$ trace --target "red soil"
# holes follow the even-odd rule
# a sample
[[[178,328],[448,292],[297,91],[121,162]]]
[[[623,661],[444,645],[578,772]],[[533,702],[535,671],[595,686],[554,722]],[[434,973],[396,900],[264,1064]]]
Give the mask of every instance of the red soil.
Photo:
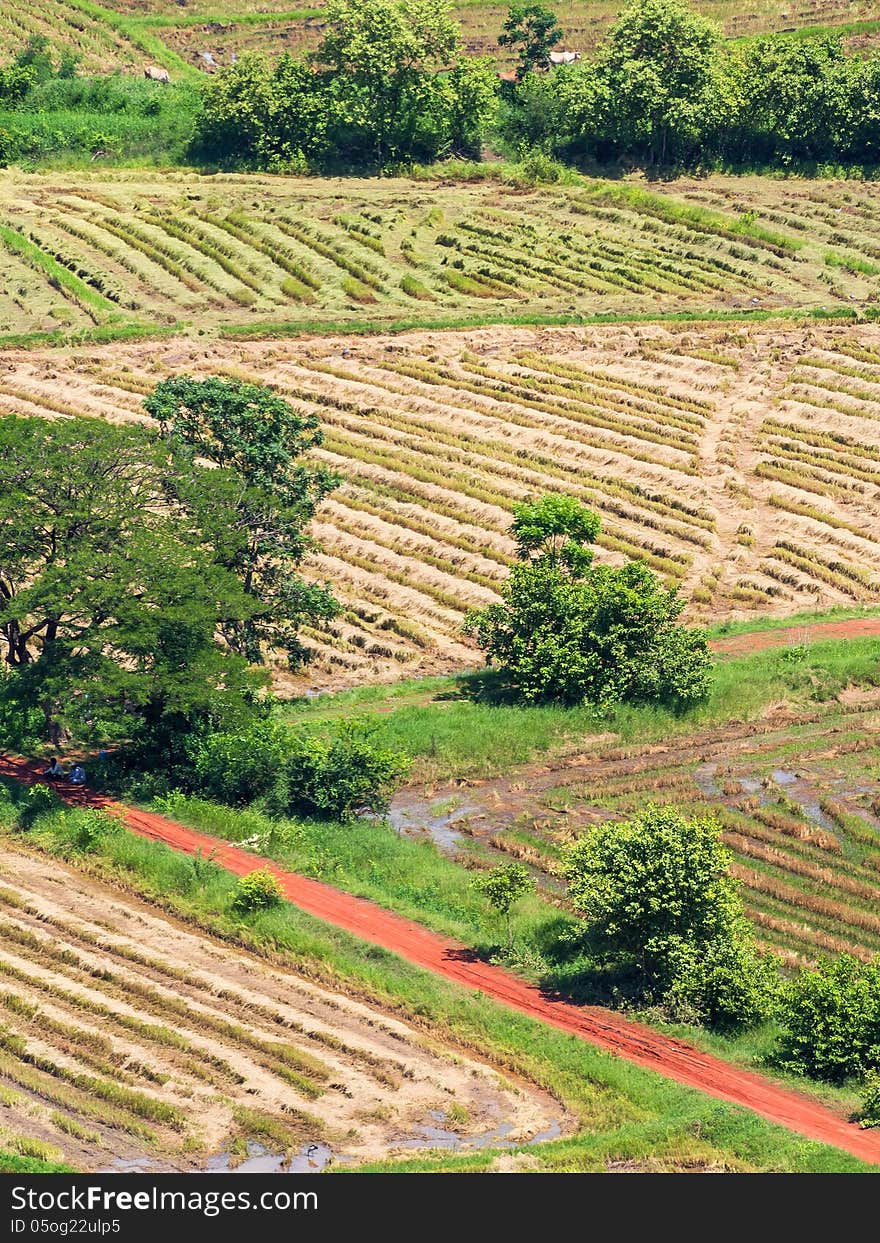
[[[626,1059],[721,1100],[750,1109],[765,1118],[809,1138],[838,1148],[880,1166],[880,1133],[864,1131],[809,1098],[604,1009],[573,1004],[546,994],[501,968],[479,960],[468,947],[385,910],[375,904],[285,870],[234,845],[190,829],[158,815],[129,809],[93,792],[69,789],[58,790],[68,801],[103,807],[120,815],[130,830],[193,856],[198,850],[238,876],[266,866],[278,879],[288,900],[309,914],[393,952],[411,962]],[[0,775],[30,784],[41,779],[39,766],[0,754]]]
[[[743,633],[710,641],[710,647],[721,654],[737,656],[776,646],[794,646],[815,641],[840,638],[877,637],[880,633],[880,615],[832,622],[815,623],[772,630]]]

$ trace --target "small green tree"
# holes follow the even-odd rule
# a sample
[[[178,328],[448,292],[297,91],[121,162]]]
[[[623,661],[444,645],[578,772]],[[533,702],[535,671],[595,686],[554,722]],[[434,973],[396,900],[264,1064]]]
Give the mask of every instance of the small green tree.
[[[264,867],[242,876],[236,884],[232,904],[234,910],[239,913],[246,914],[269,909],[280,904],[284,897],[280,884],[272,872]]]
[[[735,887],[729,875],[731,856],[722,843],[719,824],[705,817],[686,818],[672,808],[652,806],[625,822],[604,821],[566,848],[563,866],[573,907],[587,918],[594,943],[614,957],[630,957],[650,980],[667,976],[670,951],[683,943],[702,946],[729,935],[740,910]]]
[[[521,80],[529,73],[537,69],[546,69],[550,66],[549,53],[563,37],[563,32],[554,13],[539,3],[513,5],[510,9],[498,40],[499,46],[517,50],[517,80]]]
[[[672,1017],[724,1028],[748,1025],[767,1016],[775,993],[778,968],[773,960],[758,955],[735,883],[729,875],[730,855],[722,843],[719,824],[707,817],[685,817],[672,808],[651,805],[627,822],[604,822],[568,847],[562,863],[573,907],[587,918],[587,931],[595,951],[613,963],[635,968],[648,999],[665,1003]]]
[[[485,895],[493,909],[505,918],[508,950],[512,945],[513,939],[511,921],[511,911],[517,901],[534,888],[534,880],[523,864],[516,862],[500,865],[488,871],[479,873],[471,882],[473,888]]]
[[[606,133],[619,151],[642,156],[654,164],[689,158],[726,114],[720,29],[681,0],[634,0],[619,17],[599,58],[598,74],[606,97]]]
[[[671,700],[686,706],[704,697],[708,688],[710,663],[705,633],[676,624],[684,605],[674,589],[668,589],[641,563],[631,562],[619,568],[594,566],[590,547],[600,529],[599,517],[571,497],[548,496],[536,502],[515,507],[512,529],[519,559],[502,591],[502,601],[467,615],[464,625],[527,701],[590,702],[605,706],[624,701]]]
[[[246,805],[270,794],[278,781],[291,747],[291,732],[277,721],[269,719],[256,722],[241,730],[197,734],[187,742],[187,752],[192,768],[192,782],[201,794],[233,806]]]

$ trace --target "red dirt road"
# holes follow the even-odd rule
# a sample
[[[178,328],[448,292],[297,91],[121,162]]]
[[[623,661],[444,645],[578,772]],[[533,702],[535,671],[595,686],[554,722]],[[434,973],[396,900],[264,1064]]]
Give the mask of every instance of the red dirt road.
[[[231,872],[240,876],[264,865],[277,877],[288,900],[309,914],[393,952],[412,963],[483,994],[518,1011],[711,1096],[748,1109],[799,1134],[833,1146],[880,1167],[880,1133],[863,1131],[809,1098],[599,1007],[578,1006],[552,997],[501,968],[481,961],[465,946],[359,898],[281,868],[234,845],[190,829],[158,815],[129,809],[89,791],[63,790],[69,801],[101,806],[118,813],[132,831],[186,853],[209,855]],[[0,774],[27,784],[40,780],[40,767],[0,754]]]
[[[724,655],[737,656],[777,646],[795,646],[800,644],[838,638],[880,637],[880,614],[874,616],[850,619],[834,622],[811,623],[762,631],[749,632],[715,639],[709,643],[712,650]]]

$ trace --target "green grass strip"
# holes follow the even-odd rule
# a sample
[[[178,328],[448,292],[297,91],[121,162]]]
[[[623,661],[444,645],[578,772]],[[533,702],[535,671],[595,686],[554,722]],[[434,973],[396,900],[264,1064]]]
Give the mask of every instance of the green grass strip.
[[[102,295],[20,233],[6,225],[0,225],[0,239],[10,251],[19,255],[33,267],[43,272],[53,284],[65,290],[79,303],[94,310],[115,314],[119,312],[117,306]]]
[[[195,78],[200,76],[199,70],[189,64],[161,40],[144,29],[142,21],[130,17],[104,8],[90,0],[68,0],[69,5],[94,21],[108,26],[124,39],[153,60],[156,64],[185,78]]]

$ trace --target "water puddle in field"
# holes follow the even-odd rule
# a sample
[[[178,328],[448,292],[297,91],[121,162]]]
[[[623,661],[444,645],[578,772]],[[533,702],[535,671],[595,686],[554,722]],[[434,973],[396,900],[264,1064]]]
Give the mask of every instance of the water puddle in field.
[[[507,1138],[513,1129],[511,1123],[503,1122],[491,1129],[476,1135],[463,1135],[442,1125],[448,1120],[443,1112],[431,1110],[430,1115],[438,1125],[421,1125],[415,1128],[412,1137],[395,1142],[395,1148],[440,1148],[452,1151],[493,1147],[506,1148],[536,1145],[559,1137],[562,1133],[561,1124],[553,1122],[550,1126],[527,1141],[512,1141]]]
[[[832,833],[836,833],[836,827],[832,821],[822,810],[820,804],[821,795],[811,782],[790,769],[778,768],[771,770],[770,777],[775,785],[785,791],[785,797],[799,806],[808,820],[814,824]],[[693,774],[694,782],[704,795],[711,798],[723,797],[723,793],[716,777],[717,763],[707,763],[696,769]],[[735,778],[744,793],[757,798],[763,808],[778,801],[770,788],[764,785],[764,778],[738,775]]]
[[[706,796],[712,798],[721,796],[722,792],[716,777],[718,763],[707,763],[702,765],[693,772],[693,780],[700,791]]]
[[[242,1160],[225,1151],[210,1156],[196,1173],[253,1174],[319,1173],[333,1165],[349,1164],[356,1159],[343,1153],[336,1153],[329,1145],[322,1143],[305,1144],[294,1155],[273,1153],[257,1140],[247,1140],[246,1153]],[[450,1129],[447,1113],[432,1109],[429,1113],[432,1123],[416,1125],[406,1138],[396,1139],[388,1146],[392,1149],[444,1149],[450,1151],[462,1151],[492,1147],[505,1148],[532,1146],[559,1138],[563,1133],[562,1123],[554,1122],[528,1140],[510,1140],[513,1124],[503,1121],[479,1134],[469,1135]],[[151,1174],[173,1172],[174,1167],[148,1156],[117,1158],[97,1173]]]
[[[243,1160],[231,1164],[231,1155],[228,1151],[214,1155],[208,1159],[202,1171],[206,1173],[239,1173],[248,1174],[321,1172],[332,1162],[343,1163],[352,1159],[342,1154],[334,1154],[331,1148],[325,1144],[306,1144],[294,1155],[272,1153],[257,1141],[248,1140],[246,1146],[247,1154]]]
[[[115,1158],[109,1165],[98,1170],[97,1173],[128,1173],[132,1174],[153,1173],[162,1173],[169,1172],[169,1167],[147,1156],[132,1158]]]
[[[456,823],[465,819],[476,811],[475,807],[451,799],[441,803],[410,797],[404,802],[398,799],[389,810],[387,819],[396,831],[413,837],[430,838],[444,854],[455,854],[463,835],[462,831],[455,827]]]

